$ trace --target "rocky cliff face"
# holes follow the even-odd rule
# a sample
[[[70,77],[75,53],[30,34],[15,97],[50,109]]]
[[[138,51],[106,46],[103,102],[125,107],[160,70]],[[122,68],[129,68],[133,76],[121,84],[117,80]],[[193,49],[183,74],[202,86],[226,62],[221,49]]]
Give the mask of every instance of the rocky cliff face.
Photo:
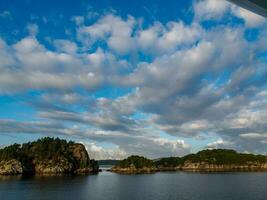
[[[68,174],[93,173],[98,172],[98,164],[94,160],[90,160],[89,156],[84,146],[84,145],[76,143],[70,142],[69,143],[64,140],[49,138],[45,138],[34,142],[21,145],[13,145],[4,149],[0,150],[0,175],[6,175],[29,174]]]
[[[51,160],[44,162],[38,162],[35,166],[34,168],[35,174],[64,174],[71,173],[74,169],[74,168],[73,164],[67,161],[67,160],[63,158],[55,162]]]
[[[87,168],[85,167],[90,166],[90,159],[88,154],[84,146],[85,145],[79,144],[75,144],[70,146],[70,150],[76,163],[77,163],[77,167],[82,169],[83,168]]]
[[[15,175],[22,174],[23,170],[21,163],[21,162],[18,161],[14,159],[7,161],[1,161],[0,164],[0,175]]]

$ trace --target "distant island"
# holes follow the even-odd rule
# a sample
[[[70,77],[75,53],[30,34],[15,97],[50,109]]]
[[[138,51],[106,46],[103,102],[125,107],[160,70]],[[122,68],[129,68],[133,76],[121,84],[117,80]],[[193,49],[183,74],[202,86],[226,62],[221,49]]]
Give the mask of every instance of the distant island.
[[[36,174],[41,175],[68,174],[86,174],[95,173],[99,170],[98,164],[95,160],[90,160],[89,156],[83,144],[75,143],[71,141],[62,140],[58,138],[52,138],[46,137],[33,142],[26,143],[21,145],[20,144],[16,144],[0,149],[0,175],[10,175],[29,174],[33,175]]]
[[[119,161],[110,171],[118,173],[132,174],[141,173],[151,173],[161,171],[180,171],[203,172],[210,172],[245,171],[267,171],[267,156],[262,155],[258,155],[239,153],[233,150],[221,149],[217,149],[215,150],[204,150],[199,152],[195,154],[190,154],[183,157],[173,157],[163,158],[155,160],[151,160],[141,156],[131,156],[126,159]]]

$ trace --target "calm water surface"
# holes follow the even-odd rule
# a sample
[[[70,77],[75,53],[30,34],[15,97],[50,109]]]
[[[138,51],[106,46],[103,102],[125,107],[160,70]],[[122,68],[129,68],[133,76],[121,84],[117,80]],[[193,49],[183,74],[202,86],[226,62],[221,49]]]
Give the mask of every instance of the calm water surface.
[[[17,200],[21,199],[30,200],[66,199],[83,200],[267,200],[267,173],[232,173],[210,174],[186,173],[182,172],[166,173],[159,173],[147,175],[120,175],[108,172],[103,172],[97,175],[85,176],[40,177],[29,178],[11,177],[0,177],[0,200]]]

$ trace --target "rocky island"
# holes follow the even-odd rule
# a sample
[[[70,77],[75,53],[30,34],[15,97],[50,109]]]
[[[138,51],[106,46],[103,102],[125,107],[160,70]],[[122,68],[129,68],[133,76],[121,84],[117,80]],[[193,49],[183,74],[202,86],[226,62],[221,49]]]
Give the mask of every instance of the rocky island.
[[[14,175],[27,174],[36,175],[34,174],[43,175],[68,174],[87,174],[94,173],[98,172],[98,164],[95,160],[90,160],[89,156],[84,146],[84,145],[70,141],[70,142],[56,138],[56,139],[47,137],[46,138],[40,139],[34,142],[31,142],[20,145],[16,144],[0,149],[0,175]]]
[[[142,173],[151,173],[161,171],[180,171],[203,172],[217,172],[240,171],[267,171],[267,157],[263,155],[258,155],[239,153],[233,150],[219,149],[214,150],[204,150],[199,152],[195,154],[190,154],[183,157],[174,157],[164,158],[153,160],[148,159],[144,157],[138,156],[131,156],[121,161],[109,171],[119,173],[131,174]]]
[[[158,171],[158,170],[153,161],[141,156],[133,156],[135,155],[131,156],[126,159],[119,161],[114,167],[110,169],[110,171],[120,173],[129,174],[146,173],[150,173]]]

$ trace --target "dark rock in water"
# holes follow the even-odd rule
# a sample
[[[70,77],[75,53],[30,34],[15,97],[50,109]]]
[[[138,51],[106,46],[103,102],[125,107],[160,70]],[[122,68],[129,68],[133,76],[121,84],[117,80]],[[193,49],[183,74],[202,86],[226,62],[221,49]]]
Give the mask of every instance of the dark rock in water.
[[[12,145],[0,150],[0,175],[6,175],[29,174],[40,174],[38,175],[47,174],[87,174],[94,173],[98,172],[98,164],[95,160],[90,160],[89,156],[84,146],[84,145],[72,142],[68,142],[65,140],[56,139],[52,138],[44,138],[37,141],[28,143],[21,145],[16,144]]]

